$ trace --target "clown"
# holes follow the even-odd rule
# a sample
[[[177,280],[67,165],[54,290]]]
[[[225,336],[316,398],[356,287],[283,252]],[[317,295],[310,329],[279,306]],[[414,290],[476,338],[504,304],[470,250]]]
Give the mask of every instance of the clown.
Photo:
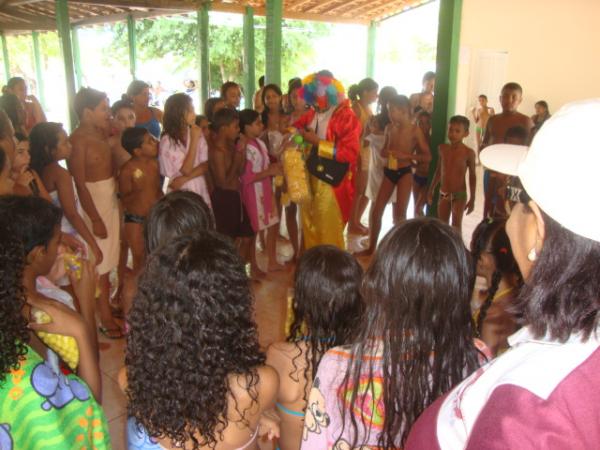
[[[361,125],[344,94],[344,89],[340,82],[328,71],[322,71],[306,77],[298,94],[310,105],[314,108],[306,112],[294,125],[299,130],[306,142],[312,145],[323,164],[317,164],[315,171],[311,171],[309,166],[312,201],[303,205],[301,211],[304,245],[305,249],[324,244],[333,245],[345,250],[343,232],[350,215],[355,193],[354,182],[361,130]],[[333,162],[338,162],[336,170],[342,178],[333,182],[324,180],[316,175],[331,165],[337,165]]]

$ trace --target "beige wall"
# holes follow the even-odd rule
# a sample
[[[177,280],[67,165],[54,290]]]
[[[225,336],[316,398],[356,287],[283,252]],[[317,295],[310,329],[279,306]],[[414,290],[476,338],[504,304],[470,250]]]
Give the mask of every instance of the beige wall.
[[[477,60],[482,51],[504,52],[508,54],[505,67],[499,67],[499,78],[507,78],[501,82],[518,81],[524,87],[524,98],[520,108],[523,113],[532,114],[535,101],[542,99],[548,101],[551,111],[555,111],[563,104],[573,100],[600,96],[600,0],[463,0],[463,7],[460,42],[461,49],[459,65],[456,112],[463,115],[476,101],[473,95],[475,81],[480,77]],[[486,93],[495,102],[499,92]]]

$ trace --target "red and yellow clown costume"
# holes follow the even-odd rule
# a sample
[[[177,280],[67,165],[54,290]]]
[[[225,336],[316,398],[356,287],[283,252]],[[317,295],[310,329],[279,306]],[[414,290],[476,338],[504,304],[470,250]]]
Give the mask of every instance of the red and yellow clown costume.
[[[308,104],[317,108],[308,111],[293,125],[297,128],[314,130],[319,114],[335,108],[326,125],[326,138],[321,140],[318,147],[319,156],[350,164],[349,169],[341,183],[335,187],[309,175],[312,192],[312,200],[301,207],[302,229],[305,249],[324,244],[333,245],[345,250],[344,229],[349,219],[355,193],[354,180],[360,143],[361,125],[344,93],[344,89],[340,82],[334,78],[327,72],[319,72],[304,79],[300,93]]]

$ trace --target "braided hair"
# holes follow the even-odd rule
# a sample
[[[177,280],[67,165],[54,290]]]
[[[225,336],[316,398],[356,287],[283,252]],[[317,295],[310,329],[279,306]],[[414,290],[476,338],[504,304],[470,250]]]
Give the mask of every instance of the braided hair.
[[[494,260],[495,269],[492,275],[490,285],[488,288],[487,295],[480,308],[476,326],[477,337],[481,337],[483,325],[488,311],[498,290],[501,281],[505,276],[516,275],[520,285],[522,282],[522,276],[519,269],[513,254],[508,236],[505,229],[506,221],[501,219],[485,219],[478,225],[473,234],[471,244],[471,252],[475,266],[483,253],[487,253],[491,254]]]

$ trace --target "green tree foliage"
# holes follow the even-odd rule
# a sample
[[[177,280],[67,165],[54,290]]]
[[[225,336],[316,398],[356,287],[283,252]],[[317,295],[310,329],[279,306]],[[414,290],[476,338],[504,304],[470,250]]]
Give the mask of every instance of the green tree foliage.
[[[194,15],[190,15],[138,21],[136,25],[137,37],[137,54],[140,61],[145,61],[162,58],[168,55],[176,62],[176,66],[166,70],[173,72],[196,66],[198,42],[197,37],[196,19]],[[240,19],[238,26],[231,25],[209,24],[210,87],[212,91],[217,91],[223,82],[230,80],[243,83],[243,31]],[[285,20],[282,43],[282,76],[284,80],[297,76],[304,76],[316,51],[314,44],[315,39],[330,34],[330,25],[316,22],[292,21]],[[255,40],[256,46],[255,57],[257,78],[264,73],[265,63],[265,34],[266,20],[261,17],[255,17]],[[128,64],[127,41],[127,27],[123,24],[117,24],[114,28],[114,40],[106,57],[117,58],[124,64]]]
[[[35,87],[36,83],[33,55],[33,46],[31,33],[20,34],[7,36],[7,45],[9,53],[10,71],[12,76],[19,76],[24,78],[28,81],[29,85]],[[39,34],[40,49],[42,68],[42,73],[48,70],[51,61],[61,57],[58,37],[55,32],[44,32]]]

